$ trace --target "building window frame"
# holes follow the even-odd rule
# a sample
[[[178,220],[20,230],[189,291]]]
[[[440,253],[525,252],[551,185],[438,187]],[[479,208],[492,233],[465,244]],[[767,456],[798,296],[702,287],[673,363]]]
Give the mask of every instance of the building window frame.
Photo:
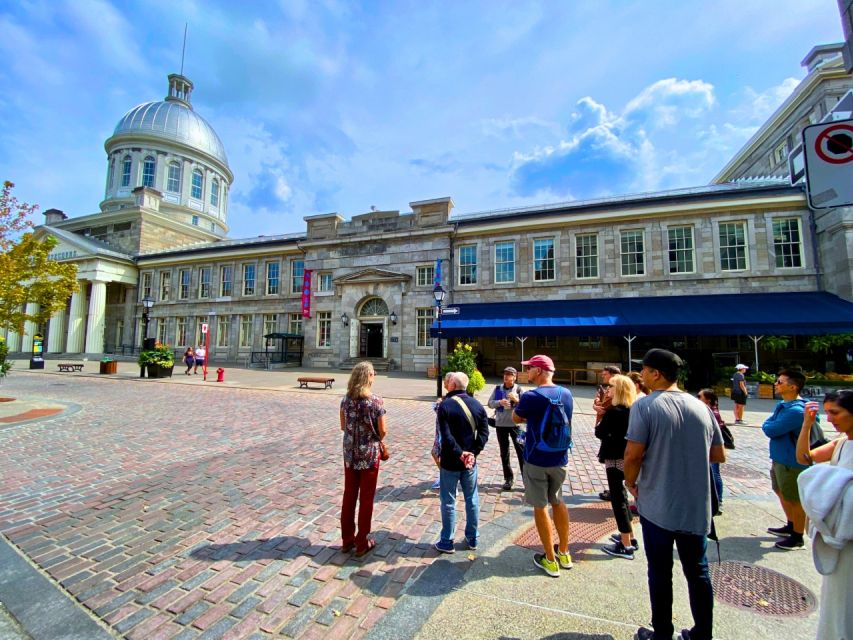
[[[303,284],[304,274],[304,260],[291,260],[291,293],[301,293]]]
[[[299,335],[303,335],[303,317],[301,311],[296,313],[290,313],[288,319],[288,333]]]
[[[220,297],[228,297],[232,296],[233,288],[233,269],[231,265],[220,265],[220,291],[219,293]]]
[[[231,324],[229,316],[217,316],[216,321],[216,339],[215,346],[218,348],[228,348],[230,345],[230,326]]]
[[[317,289],[316,289],[318,293],[325,293],[333,291],[332,276],[332,272],[326,272],[318,272],[317,275]]]
[[[271,261],[266,263],[266,276],[265,295],[278,295],[280,292],[280,263],[277,261]]]
[[[619,237],[621,273],[622,277],[641,277],[646,275],[645,231],[642,229],[626,229],[620,231]]]
[[[469,286],[476,285],[478,281],[477,270],[478,245],[476,243],[461,245],[458,249],[459,260],[457,269],[458,273],[457,280],[458,286]]]
[[[130,155],[125,155],[122,161],[122,166],[121,187],[128,187],[130,186],[132,171],[132,159]]]
[[[167,186],[166,191],[174,193],[180,193],[181,189],[181,167],[180,163],[176,161],[171,161],[168,166],[167,179]]]
[[[170,296],[171,276],[171,271],[164,271],[160,273],[160,292],[159,301],[168,301]]]
[[[279,314],[275,313],[271,314],[264,314],[262,322],[263,330],[263,335],[265,336],[274,333],[278,333],[279,321]]]
[[[198,299],[206,299],[211,297],[211,267],[201,267],[199,270],[198,295]]]
[[[252,339],[253,317],[252,315],[240,315],[240,326],[238,342],[238,348],[252,348]]]
[[[516,259],[515,242],[511,240],[503,240],[494,242],[494,248],[493,252],[494,260],[494,284],[511,284],[515,283],[516,277]]]
[[[210,203],[212,207],[218,207],[219,203],[219,180],[215,177],[211,182],[210,199]]]
[[[187,346],[187,334],[188,318],[186,317],[180,316],[176,318],[175,346]]]
[[[416,348],[433,348],[433,340],[430,334],[430,329],[436,313],[434,305],[430,307],[420,307],[416,308]]]
[[[771,224],[776,269],[799,269],[804,266],[803,253],[803,241],[801,219],[797,217],[781,217],[772,219]]]
[[[416,286],[421,287],[433,287],[435,283],[435,265],[420,265],[416,267]]]
[[[694,227],[690,225],[679,225],[666,228],[667,253],[669,273],[674,274],[694,274],[696,270],[695,239]]]
[[[141,177],[141,186],[152,188],[154,188],[156,175],[156,159],[152,156],[149,155],[144,158]]]
[[[192,171],[191,186],[191,197],[197,200],[203,200],[204,180],[204,176],[201,170],[196,168]]]
[[[599,241],[599,234],[594,232],[592,233],[583,233],[575,235],[575,270],[577,279],[595,279],[600,277],[600,269],[599,258],[600,254]]]
[[[180,300],[184,300],[189,299],[191,280],[191,271],[188,269],[181,269],[179,272],[179,289],[178,296]]]
[[[316,344],[317,348],[327,349],[331,349],[332,345],[331,336],[331,311],[317,311],[317,337]]]
[[[167,318],[161,317],[157,318],[156,335],[157,342],[164,344],[168,344],[167,335],[167,331],[168,327]]]
[[[140,300],[146,297],[151,297],[152,289],[152,272],[145,272],[142,274],[140,292],[141,290],[141,296]]]
[[[243,263],[243,296],[251,296],[255,295],[256,289],[256,265],[253,263]]]
[[[717,226],[719,246],[719,256],[720,270],[724,272],[737,272],[749,270],[749,253],[747,245],[747,225],[745,221],[720,221]]]
[[[556,280],[556,239],[553,237],[544,237],[542,238],[534,238],[533,243],[533,278],[534,282],[548,282]]]

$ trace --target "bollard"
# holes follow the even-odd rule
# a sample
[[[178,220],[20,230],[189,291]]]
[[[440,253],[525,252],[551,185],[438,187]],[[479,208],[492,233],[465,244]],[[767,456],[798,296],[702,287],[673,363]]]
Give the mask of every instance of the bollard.
[[[218,368],[217,371],[217,382],[223,382],[224,380],[224,372],[225,372],[224,368]]]

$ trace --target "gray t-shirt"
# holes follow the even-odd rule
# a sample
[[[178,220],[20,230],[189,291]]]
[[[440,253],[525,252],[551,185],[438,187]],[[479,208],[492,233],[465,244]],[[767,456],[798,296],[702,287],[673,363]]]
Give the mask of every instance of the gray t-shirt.
[[[709,455],[710,445],[723,445],[721,431],[709,408],[696,398],[684,392],[658,391],[640,399],[631,406],[627,439],[645,445],[646,449],[638,481],[639,490],[637,504],[640,515],[663,529],[702,535],[709,533],[711,521],[711,499]]]

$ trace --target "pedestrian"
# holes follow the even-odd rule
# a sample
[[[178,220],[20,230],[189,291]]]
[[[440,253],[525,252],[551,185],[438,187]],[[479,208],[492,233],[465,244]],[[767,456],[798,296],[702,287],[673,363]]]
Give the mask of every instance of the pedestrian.
[[[747,401],[747,388],[745,382],[745,373],[749,367],[744,364],[737,364],[735,368],[735,372],[731,380],[732,381],[731,398],[734,403],[734,407],[733,411],[735,420],[734,425],[742,425],[746,424],[743,419],[744,411]]]
[[[359,362],[353,368],[349,379],[346,396],[342,400],[340,408],[340,427],[343,432],[344,488],[341,511],[342,552],[348,553],[355,549],[355,557],[362,557],[375,547],[375,541],[369,537],[380,463],[380,442],[386,437],[386,420],[383,399],[371,391],[376,374],[370,362]],[[356,530],[356,506],[358,502],[358,525]]]
[[[809,535],[812,540],[813,559],[818,572],[823,576],[822,580],[817,638],[853,638],[853,573],[853,446],[849,443],[853,432],[853,390],[845,389],[836,393],[826,394],[823,405],[829,421],[842,436],[826,444],[810,450],[810,434],[817,417],[818,403],[807,402],[803,422],[797,443],[797,453],[800,461],[806,463],[821,463],[803,472],[798,478],[798,485],[803,507],[809,519]]]
[[[456,523],[456,505],[457,487],[461,486],[465,502],[466,524],[464,533],[468,549],[477,550],[478,544],[479,498],[477,484],[478,475],[477,458],[488,440],[488,425],[485,409],[477,400],[467,394],[468,376],[462,372],[448,372],[443,380],[447,394],[438,409],[438,416],[440,435],[440,499],[442,526],[439,540],[433,545],[440,553],[455,553],[454,538]]]
[[[649,390],[642,381],[642,377],[640,373],[636,371],[631,371],[626,375],[634,382],[636,390],[636,395],[637,399],[644,397],[649,394]]]
[[[593,403],[593,408],[596,414],[595,425],[598,425],[602,417],[610,405],[610,398],[607,393],[609,382],[611,376],[621,374],[621,369],[617,366],[613,365],[609,365],[604,367],[600,373],[602,383],[598,386]],[[599,493],[599,499],[606,501],[610,501],[610,496],[609,489]]]
[[[566,478],[569,443],[564,450],[553,451],[544,439],[545,429],[551,426],[550,420],[555,411],[562,411],[569,422],[569,432],[573,409],[573,397],[568,390],[552,383],[555,367],[552,359],[545,355],[536,355],[529,360],[521,363],[528,367],[528,380],[537,387],[525,393],[513,412],[513,420],[518,424],[526,422],[527,426],[525,439],[523,476],[525,488],[525,501],[533,507],[535,524],[545,553],[535,553],[533,559],[534,564],[551,577],[560,577],[560,568],[571,569],[572,562],[568,547],[570,526],[568,510],[562,498],[562,485]],[[552,534],[552,517],[558,536],[558,543],[554,544]],[[550,503],[552,516],[547,511]]]
[[[693,640],[711,640],[713,623],[713,592],[706,555],[707,537],[711,527],[711,477],[709,463],[726,461],[721,432],[710,411],[697,398],[680,390],[676,381],[683,362],[676,354],[662,349],[652,349],[644,355],[641,375],[651,394],[636,401],[631,408],[624,465],[625,487],[636,497],[643,532],[653,629],[641,627],[635,636],[640,640],[671,640],[674,630],[672,618],[673,591],[672,586],[673,544],[675,544],[687,583],[694,627],[682,631],[682,638]]]
[[[183,360],[187,367],[184,375],[190,375],[192,368],[194,364],[194,351],[192,346],[188,346],[183,355]]]
[[[201,344],[195,349],[194,358],[194,369],[193,373],[197,375],[199,366],[200,366],[204,369],[206,358],[206,350],[205,345]]]
[[[808,467],[797,460],[796,443],[804,417],[805,402],[800,396],[800,392],[805,384],[805,377],[801,371],[793,369],[783,369],[777,376],[773,389],[782,399],[776,406],[772,415],[766,419],[762,426],[763,433],[769,438],[769,453],[771,461],[771,486],[779,500],[787,520],[784,526],[767,528],[768,533],[784,538],[775,544],[776,548],[789,551],[805,547],[803,537],[806,517],[800,500],[797,481],[798,475]]]
[[[503,370],[503,383],[495,386],[488,401],[488,407],[495,409],[494,424],[500,451],[504,482],[502,486],[503,491],[511,491],[514,480],[514,476],[510,462],[510,442],[514,448],[519,465],[519,471],[523,476],[523,447],[518,443],[519,427],[512,421],[512,410],[518,403],[523,392],[520,386],[516,384],[517,370],[510,366]]]
[[[613,543],[606,545],[602,548],[606,554],[616,557],[633,560],[638,544],[633,532],[632,517],[628,504],[628,497],[624,484],[624,454],[627,443],[625,437],[628,429],[630,409],[636,399],[636,388],[633,381],[626,375],[612,375],[609,380],[607,393],[610,399],[610,405],[595,429],[595,436],[602,441],[598,454],[599,460],[605,467],[612,508],[619,532],[611,537]]]
[[[440,467],[441,443],[441,437],[438,416],[438,410],[441,404],[442,400],[438,400],[433,404],[433,408],[435,415],[435,431],[433,445],[431,451],[431,456],[437,468],[438,472],[437,478],[430,487],[433,490],[439,490],[441,486]]]
[[[724,437],[724,447],[725,445],[725,433],[728,429],[719,411],[719,402],[717,394],[712,389],[706,388],[699,391],[697,395],[698,399],[708,406],[719,426]],[[718,500],[718,514],[722,513],[723,495],[724,486],[719,463],[711,463],[711,471]]]

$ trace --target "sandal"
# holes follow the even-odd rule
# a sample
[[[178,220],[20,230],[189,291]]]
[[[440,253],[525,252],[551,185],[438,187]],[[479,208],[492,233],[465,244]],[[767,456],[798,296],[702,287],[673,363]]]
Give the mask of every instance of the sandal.
[[[374,549],[376,545],[376,541],[372,539],[368,539],[367,546],[364,550],[357,550],[354,554],[356,558],[360,558],[364,556]]]
[[[355,547],[355,546],[354,542],[350,542],[352,543],[343,544],[341,548],[341,553],[349,553],[353,551]]]

